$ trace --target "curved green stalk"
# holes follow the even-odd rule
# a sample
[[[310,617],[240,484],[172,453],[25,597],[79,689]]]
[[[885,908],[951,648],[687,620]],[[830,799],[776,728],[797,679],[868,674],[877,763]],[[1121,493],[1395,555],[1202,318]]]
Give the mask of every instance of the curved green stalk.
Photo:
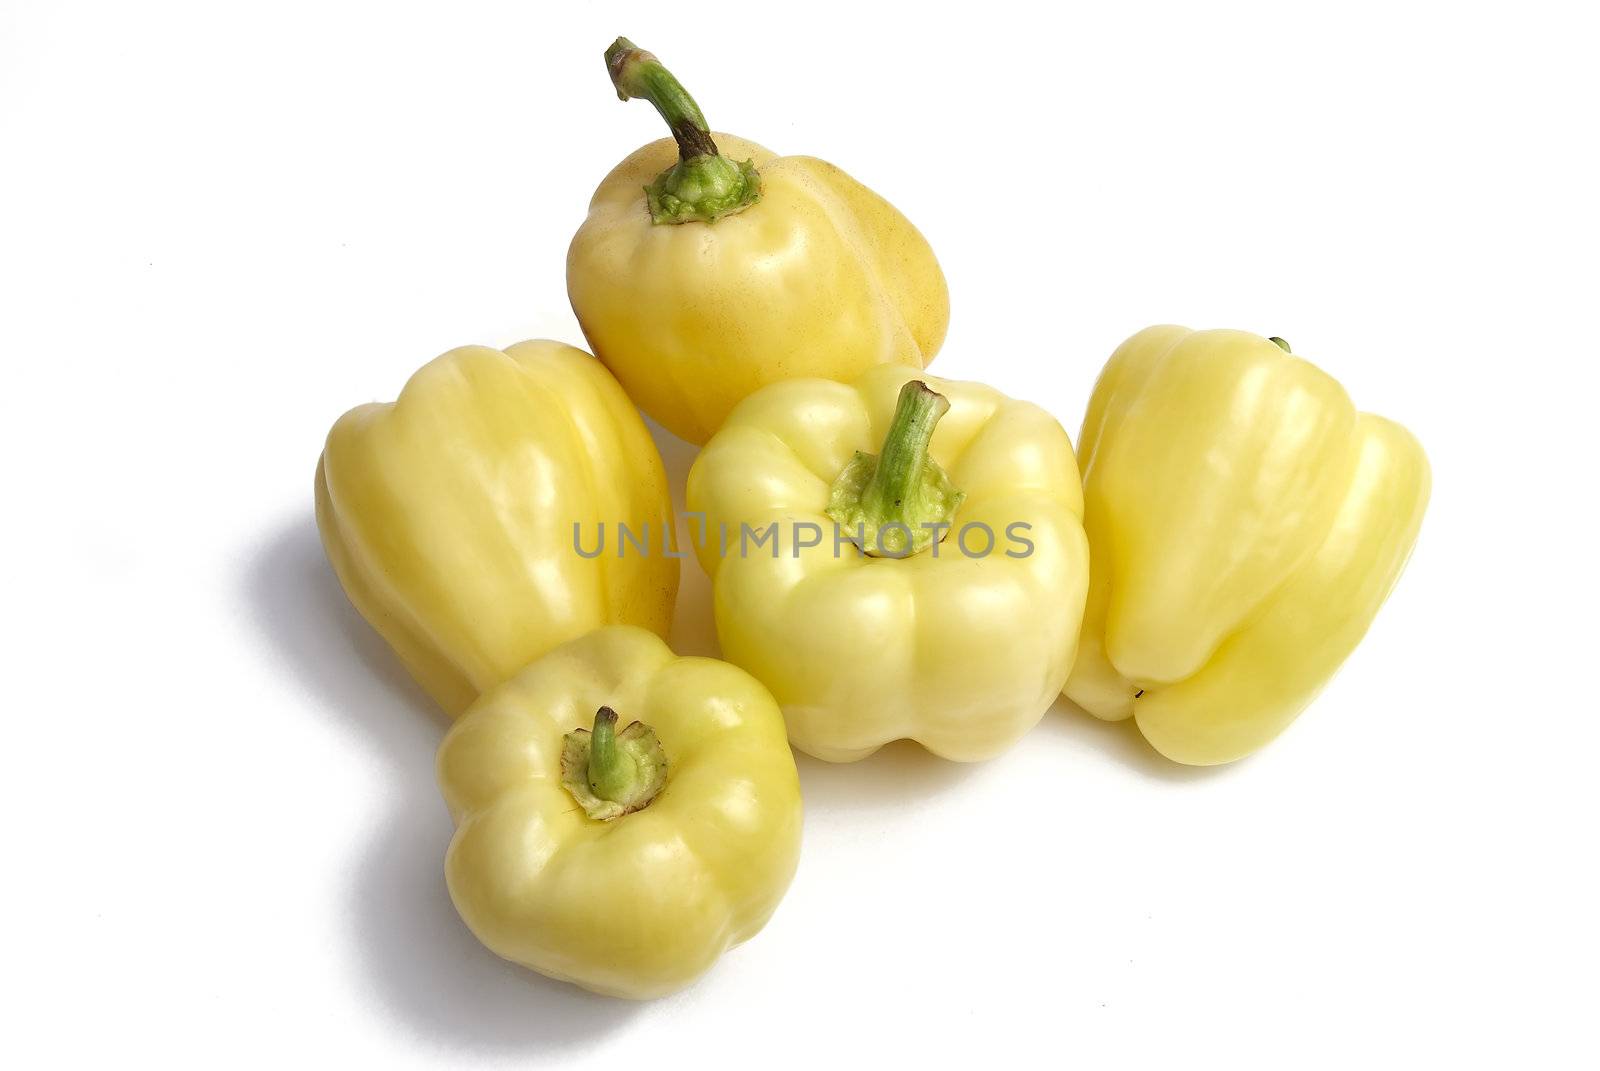
[[[665,786],[667,762],[653,729],[636,721],[617,732],[618,714],[610,707],[600,707],[596,714],[592,730],[577,729],[564,736],[561,763],[563,785],[591,818],[603,820],[613,819],[646,807]]]
[[[667,124],[679,148],[679,161],[645,188],[652,218],[656,225],[711,221],[743,210],[761,199],[761,180],[751,161],[735,162],[722,156],[711,136],[709,126],[694,99],[652,53],[638,48],[625,37],[619,37],[605,53],[607,67],[620,99],[640,98],[650,101]]]

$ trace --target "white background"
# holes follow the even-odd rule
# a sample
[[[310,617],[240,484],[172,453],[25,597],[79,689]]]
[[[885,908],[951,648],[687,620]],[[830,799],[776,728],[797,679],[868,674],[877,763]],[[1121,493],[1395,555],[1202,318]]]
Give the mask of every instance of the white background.
[[[959,6],[605,4],[102,3],[0,2],[0,435],[4,436],[5,850],[2,1061],[13,1067],[122,1064],[142,1053],[171,1066],[677,1066],[1025,1059],[1083,1066],[1596,1066],[1595,603],[1596,190],[1594,25],[1552,4]],[[1229,768],[1198,772],[1164,763],[1125,725],[1103,725],[1061,704],[1007,757],[961,768],[900,744],[855,767],[799,760],[808,811],[802,868],[770,927],[683,995],[642,1006],[596,998],[500,962],[473,941],[446,899],[440,861],[451,829],[431,775],[443,723],[344,599],[323,561],[311,515],[311,474],[326,428],[348,406],[393,396],[412,369],[453,345],[548,336],[583,343],[564,297],[564,251],[594,185],[619,158],[663,131],[650,107],[613,96],[599,54],[619,31],[664,57],[719,128],[836,162],[895,202],[929,236],[948,274],[955,312],[937,374],[985,380],[1046,405],[1075,433],[1098,366],[1126,334],[1161,321],[1279,333],[1342,380],[1361,405],[1408,423],[1432,455],[1435,496],[1410,568],[1361,649],[1307,714],[1264,753]],[[707,586],[689,562],[677,646],[707,651]],[[660,436],[679,490],[691,449]]]

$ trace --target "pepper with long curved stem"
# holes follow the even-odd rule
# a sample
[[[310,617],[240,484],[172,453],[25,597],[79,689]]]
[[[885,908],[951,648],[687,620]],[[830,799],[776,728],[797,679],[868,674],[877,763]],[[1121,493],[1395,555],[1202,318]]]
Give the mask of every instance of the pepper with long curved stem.
[[[652,53],[638,48],[625,37],[619,37],[605,53],[608,72],[621,100],[636,98],[648,100],[666,122],[679,148],[679,161],[645,187],[652,220],[659,225],[711,221],[743,210],[761,199],[761,180],[751,161],[736,162],[721,156],[702,112],[692,97]]]

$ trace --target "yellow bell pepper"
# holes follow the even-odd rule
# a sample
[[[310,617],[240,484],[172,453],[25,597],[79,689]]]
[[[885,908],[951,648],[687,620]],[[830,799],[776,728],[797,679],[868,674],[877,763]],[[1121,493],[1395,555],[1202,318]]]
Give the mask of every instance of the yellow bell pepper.
[[[855,761],[898,738],[912,738],[946,759],[977,760],[998,754],[1036,724],[1058,695],[1071,666],[1089,576],[1082,497],[1071,441],[1049,413],[983,386],[932,379],[902,365],[872,368],[852,386],[810,378],[770,385],[742,402],[702,452],[688,476],[688,506],[705,524],[696,552],[713,583],[716,624],[724,656],[768,685],[784,711],[793,745],[822,760]]]
[[[1313,365],[1288,353],[1287,343],[1242,332],[1159,326],[1135,334],[1112,355],[1092,395],[1081,438],[1092,576],[1082,641],[1066,695],[1105,720],[1131,717],[1157,751],[1181,763],[1205,765],[1233,761],[1268,743],[1299,714],[1354,649],[1398,578],[1418,533],[1430,490],[1429,466],[1417,441],[1400,425],[1356,410],[1340,385]]]
[[[644,999],[680,989],[704,972],[722,952],[758,933],[774,912],[797,867],[803,816],[797,773],[775,702],[759,683],[732,665],[704,658],[676,658],[660,639],[640,629],[618,626],[594,632],[557,649],[481,699],[450,730],[437,755],[440,786],[457,827],[446,857],[447,885],[456,908],[472,932],[494,953],[544,974],[610,995]]]
[[[605,368],[583,351],[551,341],[529,341],[502,351],[480,346],[458,348],[427,364],[412,377],[395,403],[362,405],[341,417],[329,434],[315,480],[316,517],[327,556],[352,603],[395,650],[417,681],[452,716],[551,648],[603,624],[637,624],[664,635],[670,624],[680,564],[666,549],[672,545],[671,507],[662,462],[639,415]],[[574,525],[582,525],[587,552],[600,531],[622,525],[653,540],[650,553],[580,555]]]
[[[883,199],[829,163],[807,157],[780,157],[753,143],[725,134],[712,135],[697,105],[654,56],[619,38],[605,56],[620,98],[640,97],[653,103],[675,135],[635,151],[603,180],[569,249],[567,277],[570,300],[591,347],[646,413],[676,435],[703,444],[739,400],[771,381],[808,376],[848,381],[872,365],[896,361],[920,369],[933,359],[944,339],[949,315],[947,285],[929,244],[909,221]]]

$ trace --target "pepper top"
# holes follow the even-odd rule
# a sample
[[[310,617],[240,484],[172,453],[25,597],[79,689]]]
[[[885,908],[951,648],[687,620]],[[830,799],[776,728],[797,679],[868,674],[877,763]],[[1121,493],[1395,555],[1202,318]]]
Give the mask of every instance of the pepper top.
[[[692,97],[652,53],[637,47],[625,37],[619,37],[605,52],[607,68],[620,100],[635,98],[648,100],[665,120],[679,148],[679,161],[645,187],[649,210],[654,224],[708,223],[743,210],[761,199],[761,181],[752,161],[735,162],[721,155],[711,135],[705,117]]]

